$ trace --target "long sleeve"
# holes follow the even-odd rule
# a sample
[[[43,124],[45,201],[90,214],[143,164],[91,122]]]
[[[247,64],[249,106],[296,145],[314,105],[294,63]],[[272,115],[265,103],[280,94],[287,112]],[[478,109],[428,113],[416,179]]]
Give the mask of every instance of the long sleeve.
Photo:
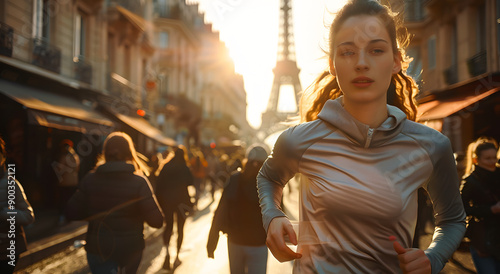
[[[464,235],[466,229],[465,214],[458,186],[459,181],[450,143],[448,139],[444,137],[434,140],[437,142],[431,152],[434,168],[426,187],[432,201],[434,209],[436,221],[436,226],[431,244],[425,252],[431,261],[432,273],[438,273],[443,268],[447,261],[455,251]]]
[[[163,224],[164,217],[162,212],[155,197],[152,192],[152,188],[148,180],[144,177],[145,181],[143,185],[140,189],[140,195],[142,199],[139,203],[140,209],[142,213],[147,224],[155,228],[161,228]]]
[[[16,220],[16,224],[25,226],[30,224],[34,222],[34,214],[33,209],[27,199],[22,186],[16,179],[15,181],[16,185],[15,186],[15,200],[14,209],[9,209],[5,208],[1,215],[3,219],[7,218],[12,212],[16,212],[14,216],[15,216]]]
[[[281,203],[283,189],[286,184],[298,171],[298,157],[294,156],[292,150],[294,147],[289,142],[288,135],[292,132],[293,128],[282,133],[278,139],[271,155],[264,163],[257,177],[257,184],[264,228],[267,232],[270,222],[277,217],[286,217],[285,213],[280,208],[280,201]]]
[[[227,187],[223,192],[217,208],[214,215],[208,238],[207,245],[207,250],[209,254],[213,254],[217,246],[219,238],[219,232],[227,230],[224,223],[227,222],[228,214],[227,209],[228,211],[227,205],[228,207],[227,200]]]
[[[491,205],[485,202],[483,191],[480,189],[479,182],[472,177],[473,175],[469,176],[471,177],[466,178],[461,191],[462,195],[462,199],[465,211],[468,216],[473,216],[479,218],[486,218],[494,216],[494,214],[491,210]]]

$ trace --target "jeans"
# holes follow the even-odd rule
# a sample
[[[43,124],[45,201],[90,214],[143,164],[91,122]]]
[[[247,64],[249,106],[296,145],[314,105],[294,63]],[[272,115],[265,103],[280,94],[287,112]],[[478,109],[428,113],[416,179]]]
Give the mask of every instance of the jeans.
[[[500,273],[500,261],[495,259],[493,256],[483,257],[479,256],[479,255],[476,249],[470,246],[470,250],[472,257],[473,262],[476,268],[478,274],[496,274]]]
[[[142,258],[142,251],[138,252],[128,261],[127,265],[121,266],[116,262],[108,260],[104,260],[98,255],[91,253],[87,253],[87,260],[92,273],[95,274],[134,274],[136,273]]]
[[[268,249],[266,245],[260,246],[247,246],[235,244],[228,240],[228,250],[230,269],[231,274],[262,274],[266,273],[268,254]]]

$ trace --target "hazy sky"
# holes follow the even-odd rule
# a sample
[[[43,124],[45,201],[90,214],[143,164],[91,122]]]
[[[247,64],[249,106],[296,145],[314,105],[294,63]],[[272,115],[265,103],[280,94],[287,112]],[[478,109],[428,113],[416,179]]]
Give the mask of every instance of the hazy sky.
[[[248,120],[251,126],[258,128],[261,122],[261,113],[266,110],[273,79],[272,69],[276,66],[279,20],[279,0],[189,0],[188,3],[200,3],[200,9],[205,12],[207,21],[213,23],[215,29],[220,31],[220,37],[226,44],[235,63],[237,73],[242,74],[244,78],[248,104],[247,113]],[[331,23],[332,17],[331,12],[335,11],[344,4],[345,0],[293,0],[293,22],[297,63],[301,70],[300,78],[303,89],[310,85],[317,75],[327,68],[327,60],[321,48],[325,46],[328,31],[327,26]],[[289,109],[294,100],[291,92],[278,107],[282,109]]]

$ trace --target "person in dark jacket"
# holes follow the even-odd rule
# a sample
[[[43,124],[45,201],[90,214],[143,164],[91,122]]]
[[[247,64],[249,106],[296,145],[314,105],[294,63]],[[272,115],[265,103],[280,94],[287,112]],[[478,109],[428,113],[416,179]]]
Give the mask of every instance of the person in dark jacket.
[[[194,178],[187,164],[184,149],[180,147],[175,149],[173,158],[167,157],[166,162],[162,168],[157,179],[156,195],[165,217],[165,228],[163,238],[166,249],[166,255],[163,268],[169,270],[171,269],[170,260],[169,244],[173,231],[173,227],[174,215],[176,215],[177,231],[177,254],[174,263],[174,269],[181,264],[179,255],[183,240],[183,230],[186,218],[193,207],[188,190],[188,186],[193,184]]]
[[[87,259],[92,273],[136,273],[142,257],[142,252],[145,246],[143,230],[144,222],[155,228],[160,228],[163,224],[163,215],[153,194],[151,185],[143,173],[147,173],[143,163],[139,160],[132,140],[128,135],[122,132],[114,132],[109,135],[104,143],[103,150],[104,162],[84,177],[77,191],[69,200],[66,215],[69,220],[85,219],[89,221],[85,248],[87,252]]]
[[[497,148],[496,144],[486,139],[481,138],[469,145],[468,158],[468,171],[469,175],[465,178],[462,187],[462,198],[465,210],[470,219],[466,237],[470,238],[470,250],[474,264],[479,274],[488,273],[500,273],[500,169],[496,166],[497,160]]]
[[[218,241],[220,231],[228,234],[228,253],[231,273],[266,273],[268,250],[266,244],[266,233],[263,227],[262,218],[259,202],[256,184],[256,177],[263,163],[266,159],[268,155],[267,151],[261,146],[253,146],[248,149],[247,157],[247,162],[243,172],[237,171],[230,177],[221,197],[218,207],[215,213],[209,235],[207,246],[208,258],[214,258],[214,254]]]
[[[13,273],[19,257],[21,253],[27,251],[27,243],[23,227],[34,222],[34,214],[31,206],[27,199],[21,184],[15,178],[15,166],[9,166],[8,171],[6,168],[6,155],[5,144],[2,138],[0,138],[0,219],[2,220],[0,223],[0,273]]]

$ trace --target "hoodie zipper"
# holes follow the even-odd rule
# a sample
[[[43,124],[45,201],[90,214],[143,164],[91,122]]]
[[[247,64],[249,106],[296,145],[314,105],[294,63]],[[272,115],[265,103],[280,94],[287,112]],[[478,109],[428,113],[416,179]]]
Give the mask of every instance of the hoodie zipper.
[[[364,148],[368,148],[371,142],[373,136],[374,130],[375,129],[369,128],[367,133],[367,137],[366,142]]]

